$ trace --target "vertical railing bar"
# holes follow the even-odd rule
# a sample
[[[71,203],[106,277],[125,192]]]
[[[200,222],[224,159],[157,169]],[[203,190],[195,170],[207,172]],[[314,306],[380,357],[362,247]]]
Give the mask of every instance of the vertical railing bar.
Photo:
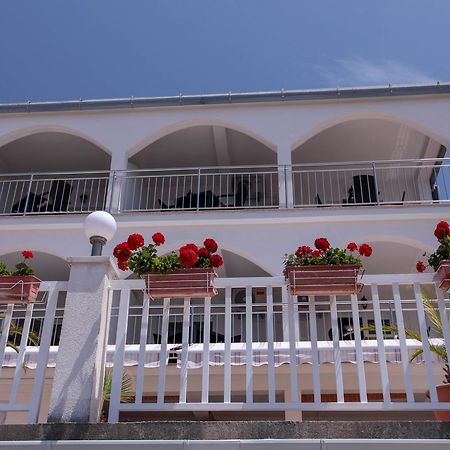
[[[188,357],[189,335],[190,311],[190,297],[184,298],[183,313],[182,336],[181,360],[180,375],[180,386],[179,403],[186,403],[187,399],[187,377],[188,373],[187,369],[188,365]]]
[[[14,374],[10,397],[10,403],[15,404],[17,400],[23,367],[26,349],[29,335],[34,303],[28,303],[26,310],[24,324],[22,328],[22,336],[21,336],[19,352],[17,358],[16,366]]]
[[[120,292],[119,312],[117,326],[115,347],[111,388],[109,413],[108,418],[108,422],[115,423],[119,421],[119,409],[121,398],[121,389],[123,368],[127,331],[130,295],[130,288],[123,288]]]
[[[142,316],[140,334],[139,352],[138,361],[138,365],[136,377],[136,386],[135,403],[141,404],[143,396],[144,377],[145,361],[145,354],[146,350],[148,329],[149,317],[149,297],[144,294],[142,312]]]
[[[55,320],[55,315],[59,291],[53,288],[51,288],[49,292],[45,312],[44,322],[41,336],[40,337],[38,358],[36,371],[32,391],[32,395],[31,406],[28,415],[28,423],[37,423],[41,404],[46,371]]]
[[[360,321],[358,302],[357,294],[351,294],[352,319],[354,336],[356,357],[357,367],[358,373],[358,377],[360,400],[361,403],[367,403],[367,389],[362,348],[361,336]]]
[[[414,285],[414,292],[416,303],[419,328],[422,341],[422,346],[426,369],[431,402],[435,403],[438,402],[437,394],[436,389],[436,385],[434,379],[432,359],[431,353],[429,345],[429,336],[428,338],[426,319],[422,297],[420,289],[420,284],[416,282]]]
[[[166,366],[167,364],[168,342],[168,328],[169,324],[170,302],[170,298],[164,298],[163,305],[163,313],[162,324],[161,339],[160,362],[158,383],[157,404],[163,404],[165,399]]]
[[[275,369],[274,348],[274,333],[273,318],[274,320],[273,311],[273,287],[271,286],[267,288],[267,309],[266,324],[267,328],[268,364],[268,395],[269,403],[274,404],[276,401]]]
[[[9,331],[12,319],[13,310],[14,304],[8,304],[6,310],[4,314],[1,332],[0,341],[0,378],[1,376],[4,358],[5,353],[9,335]]]
[[[204,315],[203,354],[202,378],[202,382],[201,403],[209,403],[209,355],[210,333],[211,302],[211,297],[205,297],[204,304]]]
[[[338,321],[337,312],[337,308],[336,295],[330,295],[330,305],[331,321],[333,344],[333,348],[335,368],[336,385],[337,397],[337,403],[344,403],[344,393],[343,382],[342,365],[340,349],[340,341]]]
[[[437,299],[440,316],[443,330],[443,336],[446,348],[447,355],[450,355],[450,329],[449,320],[445,306],[444,299],[447,295],[446,291],[440,289],[436,286],[437,295]]]
[[[246,403],[253,403],[253,358],[252,345],[253,341],[252,318],[252,289],[250,285],[245,288],[246,304]]]
[[[26,199],[23,215],[26,215],[28,207],[29,200],[32,186],[34,174],[31,174],[30,177],[28,189]]]
[[[308,296],[309,304],[309,321],[310,339],[311,345],[312,367],[312,371],[314,399],[314,403],[321,403],[320,371],[319,360],[318,347],[317,324],[315,301],[315,296]]]
[[[232,317],[231,310],[232,312],[231,303],[231,293],[232,295],[231,287],[225,287],[225,325],[224,334],[225,334],[224,351],[224,403],[231,403],[231,338],[232,332],[231,327]]]
[[[378,289],[378,285],[372,284],[371,287],[371,291],[376,334],[378,351],[379,355],[380,372],[384,404],[391,404],[390,388],[390,384],[387,366],[385,347],[384,348],[383,329]]]
[[[197,194],[196,199],[197,197],[196,206],[196,210],[199,211],[200,198],[201,180],[201,168],[198,168],[197,175]]]
[[[405,386],[407,402],[412,403],[414,402],[414,396],[409,361],[409,356],[406,341],[406,337],[400,292],[398,283],[393,283],[392,287],[394,300],[394,304],[397,326],[397,330],[400,347],[400,351],[402,362],[402,366]]]
[[[291,402],[296,404],[299,400],[298,388],[297,365],[297,361],[295,335],[294,308],[294,296],[289,292],[287,296],[288,304],[288,325],[289,347],[290,376],[290,380]]]

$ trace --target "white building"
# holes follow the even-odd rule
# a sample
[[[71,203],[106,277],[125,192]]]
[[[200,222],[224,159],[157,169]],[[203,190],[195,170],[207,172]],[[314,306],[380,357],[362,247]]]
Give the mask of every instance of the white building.
[[[355,326],[355,313],[361,325],[404,324],[427,332],[419,300],[421,287],[438,296],[442,307],[449,307],[441,291],[434,291],[433,274],[416,274],[416,260],[437,247],[433,232],[436,222],[449,219],[450,183],[447,149],[450,142],[450,84],[437,85],[146,98],[0,105],[0,259],[12,266],[25,248],[34,252],[33,266],[51,295],[60,290],[56,323],[52,331],[49,361],[37,360],[30,347],[18,356],[38,368],[22,371],[12,350],[1,374],[0,410],[8,411],[6,423],[30,421],[46,421],[51,394],[65,298],[70,269],[67,258],[88,256],[91,250],[82,228],[87,213],[101,209],[113,213],[119,227],[116,236],[105,246],[104,255],[111,255],[113,246],[134,232],[149,238],[157,230],[166,234],[165,252],[210,236],[218,241],[225,264],[219,271],[219,295],[210,302],[203,299],[147,301],[142,293],[143,281],[119,281],[130,273],[111,274],[103,290],[113,292],[108,364],[117,361],[110,419],[127,418],[285,418],[297,420],[328,417],[336,419],[364,413],[376,420],[378,410],[391,417],[430,417],[437,404],[434,387],[442,378],[440,363],[425,351],[425,362],[408,364],[406,355],[417,343],[402,341],[402,336],[361,332],[362,339],[350,340],[347,331]],[[335,246],[344,246],[351,241],[373,245],[373,256],[365,261],[364,289],[357,297],[333,299],[289,297],[282,274],[282,256],[324,235]],[[122,366],[134,379],[136,394],[134,403],[119,406],[117,386]],[[32,329],[42,334],[43,304],[27,308]],[[93,350],[97,360],[75,383],[85,383],[101,365],[101,338]],[[64,416],[71,407],[55,406],[55,395],[51,414]],[[38,374],[46,375],[40,404],[41,379],[32,386]],[[24,308],[16,307],[12,317],[26,317]],[[426,403],[425,390],[432,389],[432,403]],[[75,265],[90,264],[82,258],[75,258]]]

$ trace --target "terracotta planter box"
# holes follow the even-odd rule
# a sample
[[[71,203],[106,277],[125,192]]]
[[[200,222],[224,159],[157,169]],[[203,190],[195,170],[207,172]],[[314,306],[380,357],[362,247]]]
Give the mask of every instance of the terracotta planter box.
[[[442,260],[436,272],[436,274],[435,278],[438,284],[441,289],[449,290],[450,286],[450,260]]]
[[[318,295],[355,294],[361,291],[363,284],[358,283],[358,277],[361,271],[360,267],[356,265],[315,265],[311,266],[287,266],[285,270],[285,275],[289,282],[289,288],[292,295]]]
[[[212,268],[194,268],[192,269],[178,269],[164,274],[156,273],[148,273],[144,275],[146,286],[146,292],[149,297],[154,298],[160,298],[211,297],[217,295],[217,292],[213,285],[213,282],[216,275]]]
[[[439,402],[446,403],[450,403],[450,384],[443,384],[436,386],[437,392],[437,394]],[[450,410],[443,410],[441,411],[435,411],[434,413],[437,420],[448,421],[450,421]]]
[[[40,279],[34,276],[0,275],[0,304],[17,303],[33,303],[36,301],[41,281]]]

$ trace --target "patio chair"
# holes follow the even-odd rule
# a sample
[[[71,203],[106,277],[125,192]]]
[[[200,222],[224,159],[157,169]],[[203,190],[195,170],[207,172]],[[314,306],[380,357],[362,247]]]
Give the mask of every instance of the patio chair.
[[[50,202],[46,210],[47,211],[58,212],[67,211],[68,207],[70,203],[70,196],[73,188],[71,184],[63,180],[54,180],[48,193],[49,202]]]

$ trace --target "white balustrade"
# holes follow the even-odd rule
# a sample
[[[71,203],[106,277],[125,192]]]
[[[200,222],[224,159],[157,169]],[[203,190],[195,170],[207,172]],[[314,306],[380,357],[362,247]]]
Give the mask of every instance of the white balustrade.
[[[450,409],[450,405],[437,402],[435,385],[442,381],[442,362],[430,351],[428,342],[449,344],[448,316],[450,303],[447,295],[436,289],[431,274],[371,275],[364,277],[365,288],[359,295],[293,297],[287,294],[284,277],[217,279],[218,297],[210,298],[148,300],[143,293],[143,280],[110,281],[114,293],[113,320],[119,308],[117,332],[109,345],[115,345],[114,374],[115,385],[109,413],[110,421],[117,422],[120,411],[151,411],[310,410],[427,410]],[[422,290],[436,299],[445,329],[443,337],[434,335],[422,304]],[[136,399],[131,403],[120,403],[119,382],[124,370],[136,376]],[[418,330],[422,336],[424,353],[417,361],[409,362],[410,355],[423,345],[407,336],[406,327]],[[386,327],[393,324],[397,331],[393,335]],[[425,392],[429,389],[432,401],[426,401]]]

